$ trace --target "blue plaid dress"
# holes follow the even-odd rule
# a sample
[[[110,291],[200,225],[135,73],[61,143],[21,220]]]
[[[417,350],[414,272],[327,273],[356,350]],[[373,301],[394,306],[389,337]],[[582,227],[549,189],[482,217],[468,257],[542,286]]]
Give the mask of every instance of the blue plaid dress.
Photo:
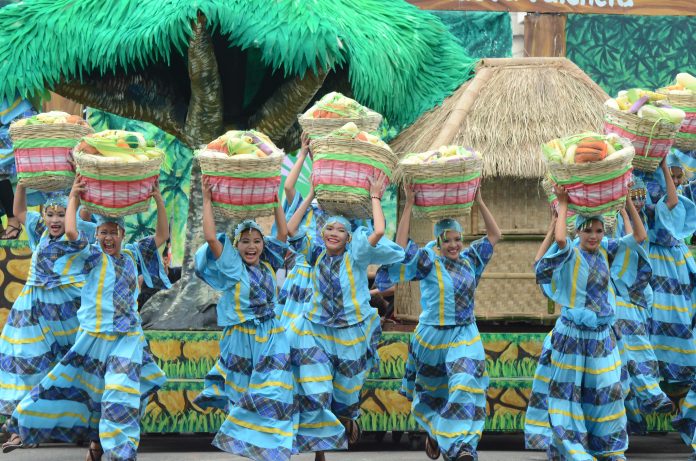
[[[486,415],[486,396],[489,380],[486,370],[485,353],[475,321],[474,308],[474,293],[483,271],[493,255],[493,246],[486,237],[475,241],[454,261],[436,253],[436,242],[431,242],[422,249],[410,240],[403,263],[380,267],[376,281],[378,288],[385,289],[397,282],[420,280],[422,313],[410,345],[402,391],[412,402],[412,413],[417,422],[432,438],[436,439],[443,455],[455,460],[460,454],[469,453],[477,457],[477,446],[483,431]]]
[[[548,381],[547,396],[538,391],[543,387],[535,383],[536,393],[530,400],[537,410],[542,410],[546,400],[550,432],[549,459],[591,460],[595,457],[612,460],[623,460],[627,446],[626,417],[621,372],[621,362],[615,336],[611,328],[614,318],[616,299],[611,277],[614,264],[622,265],[624,261],[617,256],[629,251],[641,254],[642,249],[630,235],[619,239],[604,239],[599,250],[593,253],[583,251],[569,240],[562,250],[554,243],[536,266],[537,281],[541,286],[546,296],[562,306],[561,314],[545,344],[537,373],[538,379]],[[637,295],[643,292],[648,281],[641,271],[625,271],[622,275],[622,282],[629,293]],[[526,422],[541,427],[536,435],[543,435],[544,419]]]
[[[222,295],[217,307],[218,324],[224,328],[220,345],[220,357],[205,379],[205,388],[194,403],[203,408],[214,407],[225,409],[229,414],[212,443],[220,449],[258,461],[290,460],[292,446],[293,384],[290,362],[290,348],[284,329],[275,316],[276,291],[275,270],[282,265],[287,246],[275,238],[265,237],[260,265],[252,266],[245,264],[231,240],[224,234],[219,234],[218,238],[224,247],[221,256],[216,260],[206,243],[196,253],[196,274]]]
[[[289,333],[292,367],[296,385],[296,402],[294,452],[324,451],[346,449],[347,441],[344,428],[338,418],[356,420],[359,415],[360,393],[368,373],[378,363],[377,346],[381,333],[380,321],[376,310],[369,305],[370,297],[367,278],[368,264],[399,262],[405,255],[400,247],[387,239],[381,239],[374,248],[368,241],[368,228],[360,227],[354,231],[344,254],[337,256],[328,256],[322,243],[315,241],[302,230],[289,242],[294,251],[305,254],[307,262],[312,268],[313,295],[311,304],[304,310],[304,314],[291,323]]]
[[[33,252],[29,273],[24,287],[11,309],[0,336],[0,414],[10,416],[19,402],[53,367],[74,343],[78,328],[77,312],[80,306],[81,292],[85,282],[84,264],[77,255],[88,245],[87,237],[89,230],[81,225],[80,239],[73,242],[66,239],[64,235],[57,238],[51,238],[39,213],[28,211],[25,223],[29,244]]]
[[[140,415],[147,398],[163,384],[166,378],[149,354],[137,311],[138,273],[142,275],[146,285],[153,288],[165,288],[171,286],[152,236],[133,244],[126,244],[118,257],[105,255],[98,244],[87,245],[74,262],[82,264],[86,279],[78,312],[80,327],[75,343],[60,361],[18,405],[13,415],[10,427],[16,427],[24,442],[29,444],[52,440],[59,440],[69,442],[89,439],[100,440],[106,460],[136,460],[140,434]]]

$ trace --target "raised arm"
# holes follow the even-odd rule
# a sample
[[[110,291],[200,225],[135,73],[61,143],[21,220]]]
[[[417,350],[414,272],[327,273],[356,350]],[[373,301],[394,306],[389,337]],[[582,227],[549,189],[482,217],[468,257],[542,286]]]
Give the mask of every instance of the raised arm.
[[[633,233],[633,227],[631,223],[631,221],[628,214],[626,210],[626,208],[624,208],[620,210],[620,214],[623,222],[624,231],[624,235],[628,235]],[[630,197],[628,197],[627,202],[625,206],[628,207],[628,202],[630,201]]]
[[[568,194],[562,186],[554,185],[554,192],[557,197],[559,203],[558,206],[557,219],[555,225],[555,241],[562,250],[566,245],[567,232],[566,225],[568,209]]]
[[[155,182],[151,195],[155,201],[157,208],[157,221],[155,237],[155,244],[158,248],[165,243],[169,238],[170,234],[168,219],[164,202],[159,186],[159,181]]]
[[[491,244],[494,245],[500,240],[502,234],[500,229],[492,214],[485,204],[482,198],[480,186],[476,193],[475,200],[478,206],[486,228],[487,237]]]
[[[216,227],[212,205],[212,195],[211,186],[205,178],[202,181],[203,203],[203,207],[202,211],[203,217],[202,223],[204,238],[208,244],[211,251],[215,259],[217,259],[222,255],[223,247],[217,237]]]
[[[640,244],[646,240],[647,236],[647,232],[644,226],[641,218],[630,197],[630,191],[626,201],[626,207],[631,221],[633,226],[632,231],[633,236],[636,242]],[[671,179],[667,181],[671,183]]]
[[[676,187],[673,180],[671,178],[671,173],[665,158],[662,159],[661,165],[666,185],[667,195],[666,200],[666,204],[670,210],[674,208],[678,203],[678,199]]]
[[[296,191],[295,186],[303,167],[304,163],[309,152],[309,135],[304,131],[301,136],[301,147],[297,155],[296,161],[287,176],[284,185],[285,200],[289,203],[293,201]]]
[[[282,242],[286,242],[288,234],[288,229],[285,214],[282,208],[279,204],[274,211],[276,227],[276,239]]]
[[[554,235],[557,218],[555,211],[554,211],[548,227],[547,232],[535,256],[534,263],[535,264],[542,258],[551,245],[554,240]]]
[[[14,215],[22,225],[25,225],[27,209],[26,200],[26,190],[24,186],[20,183],[18,183],[14,194],[13,211]]]
[[[386,177],[385,173],[380,173],[376,178],[370,178],[370,196],[372,205],[373,217],[373,232],[368,237],[368,242],[374,247],[384,235],[386,228],[386,223],[381,204],[381,198],[384,190]]]
[[[298,231],[301,223],[305,214],[311,203],[314,198],[314,189],[315,188],[311,187],[308,195],[301,204],[300,204],[288,223],[287,224],[287,232],[290,237],[294,236]]]
[[[66,210],[65,223],[65,235],[68,240],[75,241],[79,238],[79,234],[77,226],[77,211],[80,205],[80,194],[86,190],[86,185],[81,176],[77,175],[74,182],[68,197],[68,205]]]
[[[412,185],[404,184],[405,203],[401,218],[397,229],[396,238],[396,243],[403,248],[406,249],[410,233],[410,223],[413,206],[415,202],[415,196]]]

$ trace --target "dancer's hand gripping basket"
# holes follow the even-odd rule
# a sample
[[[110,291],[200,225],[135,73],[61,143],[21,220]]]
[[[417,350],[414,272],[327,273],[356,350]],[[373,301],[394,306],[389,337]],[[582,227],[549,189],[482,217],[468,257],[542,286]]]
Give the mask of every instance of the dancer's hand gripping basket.
[[[251,130],[246,131],[231,131],[212,142],[204,149],[198,152],[196,156],[201,167],[203,178],[211,188],[213,211],[217,218],[238,220],[259,218],[272,215],[278,203],[278,195],[281,179],[281,166],[284,154],[264,134]]]
[[[312,179],[317,199],[321,208],[331,214],[339,214],[349,218],[363,219],[372,217],[372,208],[370,194],[370,179],[381,173],[386,175],[385,187],[393,178],[398,159],[386,143],[377,137],[359,130],[357,126],[350,123],[326,137],[313,140],[310,145],[313,156],[313,170]]]
[[[553,183],[563,186],[568,193],[569,199],[568,209],[583,216],[594,216],[620,210],[624,205],[632,170],[631,166],[635,151],[630,141],[612,135],[606,136],[590,133],[586,133],[559,140],[554,140],[543,146],[544,158],[547,165],[549,177]],[[596,144],[602,142],[611,143],[613,152],[596,161],[589,161],[589,152],[574,153],[585,148],[580,146]]]
[[[61,190],[69,188],[74,180],[74,166],[70,163],[73,149],[82,137],[93,132],[92,128],[80,117],[61,112],[47,112],[17,121],[10,126],[10,134],[13,144],[15,160],[19,182],[27,187],[46,192]]]
[[[140,133],[115,130],[108,130],[85,137],[75,149],[74,157],[77,165],[77,173],[81,175],[86,184],[86,189],[81,199],[84,207],[90,212],[111,217],[120,217],[147,211],[152,191],[156,186],[165,152],[147,143]]]
[[[479,154],[471,150],[458,146],[442,146],[439,150],[422,153],[406,155],[399,163],[399,172],[405,182],[413,187],[415,201],[413,211],[415,217],[433,220],[463,216],[470,213],[481,180],[482,166],[482,159]]]
[[[679,130],[679,126],[665,120],[657,121],[641,118],[635,114],[615,109],[606,105],[604,105],[604,134],[612,133],[629,140],[635,149],[635,155],[633,159],[633,167],[641,171],[653,172],[657,169],[663,158],[666,157],[675,141],[676,136]]]

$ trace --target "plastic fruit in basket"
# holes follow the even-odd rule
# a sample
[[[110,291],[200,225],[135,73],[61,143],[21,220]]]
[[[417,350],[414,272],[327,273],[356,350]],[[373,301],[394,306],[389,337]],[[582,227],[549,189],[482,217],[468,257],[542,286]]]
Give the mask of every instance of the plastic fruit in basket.
[[[260,132],[253,130],[241,131],[237,130],[233,130],[227,132],[210,143],[206,147],[206,151],[219,153],[229,157],[233,156],[241,158],[264,158],[278,151],[277,147],[273,143],[267,136]]]
[[[478,158],[479,154],[472,150],[461,146],[451,145],[447,146],[441,146],[438,150],[419,153],[408,154],[401,162],[401,164],[408,165],[457,162],[468,159]]]
[[[325,95],[310,108],[304,115],[313,118],[357,118],[365,116],[367,112],[366,108],[356,101],[345,96],[337,92],[332,92]]]
[[[332,132],[330,136],[340,138],[348,138],[364,142],[370,143],[370,144],[385,148],[389,148],[387,144],[378,136],[360,130],[356,124],[352,122],[348,122],[340,128]]]
[[[584,133],[579,135],[563,138],[555,139],[547,143],[542,146],[542,151],[547,160],[555,163],[574,164],[597,162],[611,158],[622,149],[622,147],[616,135],[601,135],[594,133]]]
[[[52,111],[48,112],[42,113],[26,118],[20,119],[14,122],[13,121],[13,126],[18,127],[34,125],[61,124],[73,124],[77,125],[88,126],[87,122],[79,116],[60,111]]]
[[[667,106],[667,94],[640,89],[631,89],[626,91],[620,91],[616,98],[611,98],[606,101],[605,105],[619,111],[626,112],[651,121],[666,121],[680,126],[686,115],[684,111]]]
[[[81,142],[77,145],[76,150],[87,154],[98,155],[126,162],[132,162],[145,161],[162,156],[162,151],[158,149],[154,148],[154,143],[146,141],[144,137],[141,133],[121,130],[107,130],[96,133],[83,137]]]

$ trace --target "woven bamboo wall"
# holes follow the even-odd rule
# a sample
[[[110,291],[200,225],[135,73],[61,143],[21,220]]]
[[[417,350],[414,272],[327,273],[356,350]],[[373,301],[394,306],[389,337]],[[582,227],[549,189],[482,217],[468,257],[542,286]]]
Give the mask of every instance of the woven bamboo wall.
[[[487,179],[482,186],[483,197],[503,232],[504,240],[498,244],[476,292],[476,316],[482,320],[514,320],[545,321],[555,318],[558,312],[551,307],[551,313],[547,302],[535,282],[532,261],[549,223],[549,213],[546,198],[538,180],[514,178]],[[396,314],[398,318],[408,321],[416,321],[421,312],[419,287],[417,283],[400,284],[395,296]],[[411,220],[411,237],[421,245],[432,239],[432,223],[424,220]],[[485,228],[476,208],[470,216],[460,219],[464,230],[472,238],[485,233]]]

